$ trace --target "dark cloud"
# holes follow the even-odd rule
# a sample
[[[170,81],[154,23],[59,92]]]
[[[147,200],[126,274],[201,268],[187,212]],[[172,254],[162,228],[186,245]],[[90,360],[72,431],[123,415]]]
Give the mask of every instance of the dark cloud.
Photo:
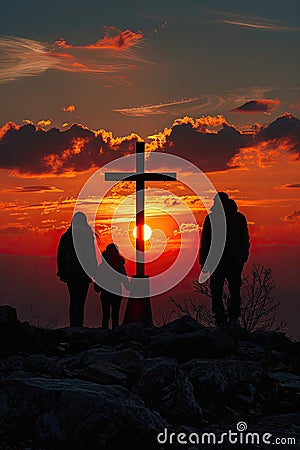
[[[286,145],[289,152],[296,153],[300,158],[300,120],[290,114],[286,113],[279,117],[274,121],[265,127],[261,127],[256,136],[257,142],[268,141],[279,142],[284,146]]]
[[[255,100],[249,101],[238,107],[232,110],[231,112],[248,113],[268,113],[278,108],[280,104],[280,100],[276,99],[259,99]]]
[[[94,131],[77,124],[62,131],[56,128],[45,130],[30,124],[19,126],[11,123],[3,126],[0,130],[0,167],[18,175],[29,176],[33,175],[46,176],[61,175],[86,171],[94,167],[101,167],[114,159],[133,153],[135,149],[135,143],[140,137],[133,133],[128,136],[115,138],[112,133],[104,130]],[[149,150],[165,152],[179,156],[193,163],[205,172],[219,171],[240,166],[236,156],[245,148],[258,147],[263,143],[268,143],[270,148],[276,147],[287,153],[295,153],[299,159],[300,137],[300,120],[289,114],[284,114],[268,125],[255,127],[252,131],[243,132],[226,122],[224,118],[216,124],[210,116],[207,125],[203,120],[186,117],[175,121],[171,127],[156,135],[151,136],[152,142],[147,145]],[[36,187],[28,186],[22,188],[24,192],[33,192]],[[49,192],[49,186],[44,186],[45,191]],[[214,130],[209,129],[213,124]]]
[[[300,189],[300,183],[297,183],[293,184],[287,184],[277,187],[277,189]]]
[[[59,175],[70,172],[80,172],[85,171],[94,166],[99,167],[120,156],[130,153],[134,148],[134,143],[138,137],[134,135],[129,136],[119,140],[115,140],[111,134],[103,131],[95,132],[76,124],[67,130],[61,131],[55,128],[46,131],[31,124],[27,124],[18,128],[10,127],[3,136],[0,142],[0,167],[23,174],[34,174],[38,175],[49,174]]]
[[[223,170],[227,168],[227,164],[239,149],[247,145],[247,137],[240,132],[235,128],[226,124],[222,125],[222,129],[216,133],[212,133],[204,131],[200,131],[188,122],[187,124],[174,125],[170,134],[167,138],[163,150],[186,159],[197,165],[201,170],[206,172]]]
[[[300,183],[296,183],[298,184],[290,184],[285,186],[288,188],[292,188],[293,189],[294,188],[299,189],[300,187]]]

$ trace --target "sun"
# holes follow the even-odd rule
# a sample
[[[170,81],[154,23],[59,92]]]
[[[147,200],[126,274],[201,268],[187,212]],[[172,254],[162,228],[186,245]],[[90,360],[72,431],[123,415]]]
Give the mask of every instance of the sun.
[[[146,241],[150,239],[152,234],[152,230],[150,226],[146,224],[143,227],[143,231],[144,241]],[[133,235],[136,240],[137,234],[137,227],[135,226],[133,230]]]

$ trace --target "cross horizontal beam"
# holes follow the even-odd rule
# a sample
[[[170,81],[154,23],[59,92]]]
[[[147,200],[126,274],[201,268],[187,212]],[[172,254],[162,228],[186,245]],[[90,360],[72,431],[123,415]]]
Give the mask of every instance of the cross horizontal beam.
[[[142,173],[130,172],[106,172],[105,175],[105,181],[119,181],[123,180],[130,181],[175,181],[177,180],[177,173],[158,173],[146,172]]]

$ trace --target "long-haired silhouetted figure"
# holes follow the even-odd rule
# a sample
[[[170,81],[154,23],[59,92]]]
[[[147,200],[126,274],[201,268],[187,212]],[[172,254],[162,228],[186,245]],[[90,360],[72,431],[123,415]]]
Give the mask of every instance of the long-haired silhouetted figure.
[[[96,280],[99,280],[100,287],[95,281],[94,287],[95,291],[100,293],[102,309],[102,328],[107,329],[109,326],[109,320],[112,319],[112,329],[119,325],[119,314],[122,297],[122,283],[127,290],[130,290],[130,284],[126,273],[125,260],[122,255],[120,255],[118,248],[115,244],[110,243],[102,254],[102,261],[99,266],[96,275]]]
[[[226,220],[226,238],[224,250],[220,260],[216,268],[210,277],[210,284],[212,300],[212,308],[217,326],[226,322],[229,317],[229,321],[237,321],[241,313],[240,307],[241,299],[240,291],[241,289],[241,276],[244,265],[248,258],[249,254],[250,242],[246,218],[242,213],[238,212],[238,208],[236,203],[233,199],[229,199],[228,195],[224,192],[219,192],[215,197],[214,205],[211,209],[211,213],[205,217],[202,231],[200,253],[200,263],[202,268],[205,266],[211,243],[211,223],[219,213],[219,208],[223,207]],[[227,279],[230,297],[226,313],[223,301],[223,290],[225,279]],[[206,270],[210,271],[209,266]]]
[[[84,308],[89,286],[92,280],[82,267],[82,261],[85,268],[90,274],[95,272],[97,266],[97,262],[94,241],[94,233],[88,224],[86,215],[81,212],[76,212],[73,217],[71,225],[65,233],[61,236],[57,253],[57,264],[58,270],[57,274],[62,281],[67,283],[70,298],[69,311],[69,315],[70,327],[79,327],[83,326],[84,320]],[[80,254],[80,262],[77,255]]]

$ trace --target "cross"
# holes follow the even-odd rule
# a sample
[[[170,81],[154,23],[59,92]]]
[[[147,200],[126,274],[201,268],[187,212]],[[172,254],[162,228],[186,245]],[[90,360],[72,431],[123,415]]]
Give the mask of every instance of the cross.
[[[141,278],[145,277],[145,268],[144,259],[145,243],[143,234],[145,221],[145,196],[144,194],[146,181],[176,181],[176,173],[161,173],[145,172],[144,169],[145,157],[144,159],[145,151],[145,142],[136,142],[136,172],[109,172],[105,173],[105,181],[121,181],[123,180],[136,182],[136,225],[137,229],[136,238],[136,277]]]

